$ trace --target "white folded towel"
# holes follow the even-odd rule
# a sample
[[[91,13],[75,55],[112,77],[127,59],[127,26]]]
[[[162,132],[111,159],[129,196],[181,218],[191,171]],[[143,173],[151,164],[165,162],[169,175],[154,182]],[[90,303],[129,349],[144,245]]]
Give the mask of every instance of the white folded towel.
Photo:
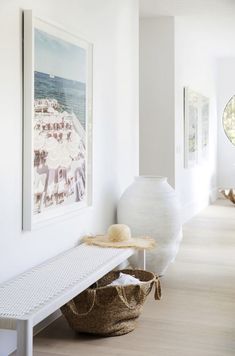
[[[145,282],[142,282],[138,279],[128,274],[122,273],[120,273],[119,277],[111,283],[110,282],[109,286],[120,285],[126,285],[130,284],[135,285],[140,284]]]

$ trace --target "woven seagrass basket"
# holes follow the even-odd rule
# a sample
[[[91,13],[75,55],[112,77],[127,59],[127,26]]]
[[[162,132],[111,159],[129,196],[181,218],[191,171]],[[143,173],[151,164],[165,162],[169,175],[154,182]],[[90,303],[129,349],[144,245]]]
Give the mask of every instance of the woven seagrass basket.
[[[72,329],[78,332],[88,333],[106,336],[116,336],[125,334],[135,329],[137,320],[141,313],[145,300],[155,285],[155,299],[158,300],[161,298],[161,288],[159,278],[152,273],[142,270],[136,270],[126,269],[119,271],[112,271],[98,281],[61,308],[61,310]],[[119,277],[120,272],[132,275],[144,283],[133,285],[107,286],[113,281]]]

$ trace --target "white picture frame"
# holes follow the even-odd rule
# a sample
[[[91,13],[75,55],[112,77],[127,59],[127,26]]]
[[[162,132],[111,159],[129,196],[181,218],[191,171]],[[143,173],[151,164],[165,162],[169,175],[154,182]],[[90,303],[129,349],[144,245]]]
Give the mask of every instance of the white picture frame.
[[[23,44],[23,66],[24,70],[23,81],[24,86],[23,117],[23,226],[23,230],[29,231],[33,229],[50,223],[54,220],[78,214],[78,210],[86,208],[92,205],[92,54],[93,48],[92,44],[68,32],[59,26],[35,17],[31,10],[25,10],[23,16]]]

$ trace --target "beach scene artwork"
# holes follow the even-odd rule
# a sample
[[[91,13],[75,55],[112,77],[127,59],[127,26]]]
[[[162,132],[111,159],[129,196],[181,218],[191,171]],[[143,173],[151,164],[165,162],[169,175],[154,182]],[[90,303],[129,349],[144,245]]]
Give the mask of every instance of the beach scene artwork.
[[[201,96],[201,155],[203,158],[207,158],[209,145],[209,111],[210,107],[209,102],[209,98],[205,97],[206,96]]]
[[[196,162],[197,158],[198,146],[198,125],[199,103],[199,99],[198,95],[194,91],[190,90],[188,92],[188,138],[187,136],[188,142],[188,159],[190,163],[192,163]]]
[[[184,89],[184,120],[185,142],[185,168],[189,168],[195,166],[195,164],[202,162],[202,159],[206,159],[208,154],[209,140],[209,99],[203,95],[192,89],[188,87]]]
[[[37,215],[56,208],[76,203],[81,205],[87,200],[87,110],[87,57],[86,49],[78,45],[55,36],[40,29],[34,27],[34,105],[33,128],[33,181],[33,214]]]

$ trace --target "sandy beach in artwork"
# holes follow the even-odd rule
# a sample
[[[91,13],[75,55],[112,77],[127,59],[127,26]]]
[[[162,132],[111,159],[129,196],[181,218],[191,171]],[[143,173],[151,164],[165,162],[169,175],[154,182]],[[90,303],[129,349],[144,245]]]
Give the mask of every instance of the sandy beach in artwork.
[[[83,200],[85,194],[86,184],[86,157],[85,130],[74,113],[70,113],[63,111],[56,99],[36,99],[34,107],[35,116],[34,117],[34,213],[36,214],[41,212],[45,209],[61,204],[67,204],[71,202],[78,202]]]

